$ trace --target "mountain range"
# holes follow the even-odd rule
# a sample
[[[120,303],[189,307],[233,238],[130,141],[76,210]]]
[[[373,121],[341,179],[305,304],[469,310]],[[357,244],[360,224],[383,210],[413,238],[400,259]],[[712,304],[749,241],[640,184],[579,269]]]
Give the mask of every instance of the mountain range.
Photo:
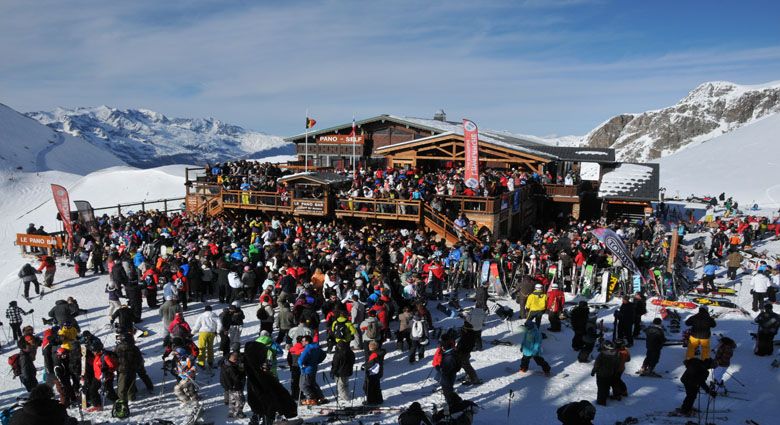
[[[218,162],[240,158],[248,159],[293,153],[293,148],[280,137],[252,131],[211,118],[170,118],[160,113],[145,109],[122,109],[101,106],[90,108],[76,108],[72,109],[58,108],[50,112],[32,112],[25,114],[56,131],[85,139],[90,143],[117,156],[129,165],[140,168],[147,168],[173,164],[186,164],[201,165],[207,162]]]

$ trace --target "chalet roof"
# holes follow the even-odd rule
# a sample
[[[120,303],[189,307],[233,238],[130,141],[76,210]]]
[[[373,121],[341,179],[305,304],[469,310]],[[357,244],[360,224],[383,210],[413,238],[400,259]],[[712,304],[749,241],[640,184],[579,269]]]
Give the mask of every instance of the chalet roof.
[[[657,200],[660,187],[660,169],[659,164],[655,163],[640,164],[630,163],[622,163],[609,170],[604,170],[599,188],[598,197],[603,199],[622,200],[652,201]]]
[[[292,174],[279,178],[278,181],[285,182],[309,181],[323,185],[328,185],[340,183],[351,182],[351,178],[348,176],[344,176],[336,173],[316,171],[318,172],[304,172]]]
[[[615,163],[614,149],[585,148],[575,147],[562,147],[551,145],[539,138],[532,136],[518,135],[507,132],[487,129],[479,129],[479,141],[529,153],[554,160],[563,160],[588,162]],[[371,123],[387,121],[429,132],[434,136],[450,133],[463,136],[462,122],[444,121],[434,119],[411,117],[403,117],[394,115],[384,114],[354,122],[357,127]],[[350,129],[353,123],[349,122],[341,125],[325,128],[307,133],[310,137],[315,138],[319,135]],[[299,141],[305,137],[305,132],[285,139],[289,142]],[[403,145],[401,144],[393,144],[392,146]]]

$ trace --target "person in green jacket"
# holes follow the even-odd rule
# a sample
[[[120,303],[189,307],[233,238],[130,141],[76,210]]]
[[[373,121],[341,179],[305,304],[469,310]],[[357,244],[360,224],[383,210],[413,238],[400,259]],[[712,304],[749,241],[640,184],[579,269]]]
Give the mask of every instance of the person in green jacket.
[[[260,334],[260,336],[255,340],[267,347],[267,355],[265,361],[265,367],[274,377],[278,377],[277,357],[283,354],[283,351],[279,345],[274,341],[272,339],[269,333],[265,329]]]

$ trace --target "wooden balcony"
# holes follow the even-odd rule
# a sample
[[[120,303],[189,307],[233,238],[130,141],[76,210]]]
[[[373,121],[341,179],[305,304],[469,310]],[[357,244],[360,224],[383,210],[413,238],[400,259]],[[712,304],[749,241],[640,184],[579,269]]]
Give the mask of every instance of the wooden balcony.
[[[223,190],[221,194],[222,200],[222,207],[228,209],[235,209],[256,210],[280,212],[292,212],[292,205],[289,200],[283,201],[281,195],[275,192],[246,191],[234,190]]]
[[[546,196],[555,202],[564,202],[577,203],[581,201],[578,193],[578,187],[573,185],[543,184]]]
[[[337,218],[354,217],[376,219],[409,221],[416,222],[420,222],[421,205],[420,201],[389,199],[357,198],[343,198],[337,200],[335,213]]]

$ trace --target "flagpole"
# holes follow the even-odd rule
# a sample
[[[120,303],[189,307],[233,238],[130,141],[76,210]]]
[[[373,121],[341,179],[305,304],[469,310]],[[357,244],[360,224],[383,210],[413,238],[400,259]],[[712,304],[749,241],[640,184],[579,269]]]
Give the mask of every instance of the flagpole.
[[[355,134],[353,134],[353,163],[352,165],[353,171],[352,177],[354,178],[356,174],[356,139],[357,135],[355,130]],[[355,121],[355,116],[353,113],[353,126]]]
[[[304,163],[305,167],[305,172],[308,172],[308,130],[309,126],[308,124],[309,120],[308,111],[308,107],[306,110],[306,115],[305,136],[305,159]]]

